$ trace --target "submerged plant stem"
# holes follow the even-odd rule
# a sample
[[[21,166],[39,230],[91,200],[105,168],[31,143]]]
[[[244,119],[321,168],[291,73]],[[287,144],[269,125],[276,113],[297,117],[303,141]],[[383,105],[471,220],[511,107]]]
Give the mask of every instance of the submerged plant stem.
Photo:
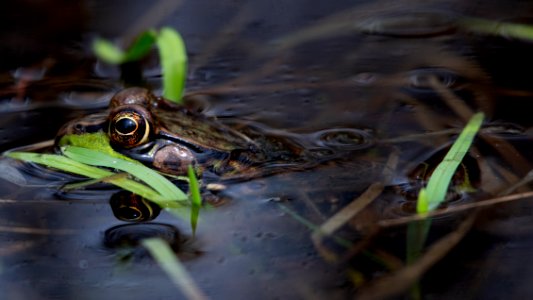
[[[189,275],[185,268],[181,263],[178,258],[166,242],[160,238],[150,238],[142,241],[142,245],[149,251],[159,265],[172,281],[183,293],[187,299],[198,300],[205,300],[209,298],[200,290],[194,281]]]
[[[376,280],[358,293],[356,298],[365,300],[372,299],[388,299],[405,292],[408,288],[413,286],[426,271],[437,262],[443,258],[450,250],[456,246],[459,242],[469,231],[475,220],[476,213],[469,215],[459,226],[456,230],[450,233],[431,245],[425,253],[414,263],[403,268],[396,272]]]
[[[383,228],[403,225],[410,222],[418,221],[426,219],[432,217],[440,216],[477,208],[485,207],[513,201],[522,200],[533,197],[533,192],[524,192],[485,200],[473,203],[464,204],[448,207],[444,209],[438,210],[433,211],[426,214],[421,214],[415,215],[392,219],[388,219],[377,222],[379,226]]]

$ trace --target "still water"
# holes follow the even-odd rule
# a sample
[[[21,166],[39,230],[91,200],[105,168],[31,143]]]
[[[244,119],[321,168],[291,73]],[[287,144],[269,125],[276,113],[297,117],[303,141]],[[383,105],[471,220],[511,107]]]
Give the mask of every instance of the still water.
[[[5,299],[172,299],[184,297],[137,242],[144,237],[159,235],[171,244],[199,288],[210,298],[304,299],[343,299],[357,296],[379,278],[403,267],[406,227],[380,228],[377,221],[409,215],[413,210],[414,178],[440,159],[472,112],[482,111],[487,115],[483,133],[463,164],[477,192],[452,196],[447,207],[495,197],[530,172],[531,135],[528,102],[533,93],[526,75],[533,65],[531,43],[517,39],[474,32],[461,23],[467,16],[499,21],[529,23],[533,7],[525,1],[472,3],[445,1],[270,1],[162,1],[149,5],[142,1],[123,2],[87,1],[69,5],[53,0],[37,3],[26,1],[2,7],[0,95],[0,151],[54,139],[59,128],[70,119],[105,110],[112,95],[127,86],[145,86],[161,94],[161,77],[156,51],[140,62],[116,67],[96,60],[91,53],[90,42],[99,35],[128,44],[142,29],[169,25],[182,33],[188,49],[189,67],[186,98],[190,107],[225,124],[262,128],[265,132],[302,141],[302,136],[321,149],[344,156],[308,169],[227,183],[215,206],[203,209],[194,239],[188,222],[163,213],[152,222],[138,224],[121,222],[114,216],[108,200],[118,189],[104,184],[78,191],[60,192],[60,187],[81,178],[4,158],[0,162],[0,289]],[[523,200],[482,211],[462,242],[420,279],[422,296],[438,298],[522,298],[531,296],[531,205]],[[312,225],[324,224],[376,182],[385,188],[367,209],[343,223],[335,234],[353,244],[345,248],[328,239],[320,246],[312,241]],[[437,219],[430,243],[455,230],[469,212]],[[529,191],[527,184],[514,192]]]

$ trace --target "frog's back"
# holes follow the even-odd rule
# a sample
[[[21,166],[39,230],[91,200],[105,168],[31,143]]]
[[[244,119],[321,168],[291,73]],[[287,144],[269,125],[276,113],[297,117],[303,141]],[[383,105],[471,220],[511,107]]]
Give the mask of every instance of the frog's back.
[[[184,109],[177,109],[172,111],[164,110],[158,110],[156,114],[158,124],[155,126],[159,128],[160,134],[165,134],[170,135],[184,143],[200,148],[222,152],[231,152],[235,150],[241,150],[254,148],[254,142],[244,134],[219,122],[214,118],[207,117]]]

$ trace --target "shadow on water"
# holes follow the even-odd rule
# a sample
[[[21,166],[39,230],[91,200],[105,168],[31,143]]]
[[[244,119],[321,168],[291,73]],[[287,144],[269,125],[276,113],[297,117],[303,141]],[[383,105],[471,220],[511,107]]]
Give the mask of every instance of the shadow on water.
[[[356,295],[372,298],[373,280],[403,269],[406,226],[384,226],[383,220],[412,215],[416,193],[472,112],[483,111],[488,116],[481,135],[455,178],[454,186],[470,179],[477,193],[451,192],[445,206],[452,207],[500,195],[530,172],[531,126],[527,104],[533,92],[524,76],[531,68],[531,44],[519,40],[475,34],[462,29],[457,20],[465,15],[500,20],[526,20],[533,6],[524,2],[471,4],[448,1],[337,1],[333,4],[319,1],[177,1],[110,3],[103,1],[86,1],[66,6],[62,1],[51,0],[42,2],[20,1],[15,5],[1,4],[0,121],[0,151],[53,139],[61,125],[77,117],[105,110],[112,94],[129,85],[142,85],[161,92],[159,67],[155,52],[140,62],[115,68],[94,59],[90,52],[90,40],[96,36],[114,37],[127,44],[141,29],[169,25],[181,31],[188,47],[189,65],[186,100],[189,108],[235,128],[255,127],[270,135],[297,141],[316,156],[342,152],[342,158],[324,162],[312,168],[227,183],[216,204],[202,211],[195,239],[187,222],[151,208],[131,208],[122,200],[109,200],[118,190],[105,184],[78,191],[58,192],[63,185],[81,178],[4,158],[0,162],[0,288],[7,299],[118,299],[175,298],[179,291],[138,244],[143,237],[160,236],[170,244],[200,288],[211,298],[322,298],[343,299]],[[530,280],[531,205],[523,200],[480,211],[472,228],[455,249],[419,279],[423,297],[500,298],[523,298],[532,295]],[[339,225],[330,224],[370,186],[384,188],[377,199]],[[436,218],[429,244],[460,227],[468,212]],[[329,223],[336,236],[322,239],[310,227]],[[137,218],[139,213],[150,214],[151,223],[126,223],[120,220]],[[526,192],[531,189],[526,182],[513,192]],[[414,281],[395,281],[407,287],[398,293],[403,294]]]

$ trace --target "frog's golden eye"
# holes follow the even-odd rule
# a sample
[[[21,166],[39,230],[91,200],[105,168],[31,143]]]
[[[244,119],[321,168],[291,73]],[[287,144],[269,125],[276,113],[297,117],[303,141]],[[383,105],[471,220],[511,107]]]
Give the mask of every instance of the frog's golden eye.
[[[155,204],[150,202],[139,196],[127,191],[122,191],[115,194],[111,197],[110,204],[114,214],[119,220],[130,222],[143,222],[155,219],[159,215],[161,208]]]
[[[111,142],[112,142],[126,148],[137,146],[145,143],[149,140],[151,129],[150,120],[146,117],[147,113],[139,109],[127,108],[123,108],[116,111],[110,115],[110,118],[108,132]]]

